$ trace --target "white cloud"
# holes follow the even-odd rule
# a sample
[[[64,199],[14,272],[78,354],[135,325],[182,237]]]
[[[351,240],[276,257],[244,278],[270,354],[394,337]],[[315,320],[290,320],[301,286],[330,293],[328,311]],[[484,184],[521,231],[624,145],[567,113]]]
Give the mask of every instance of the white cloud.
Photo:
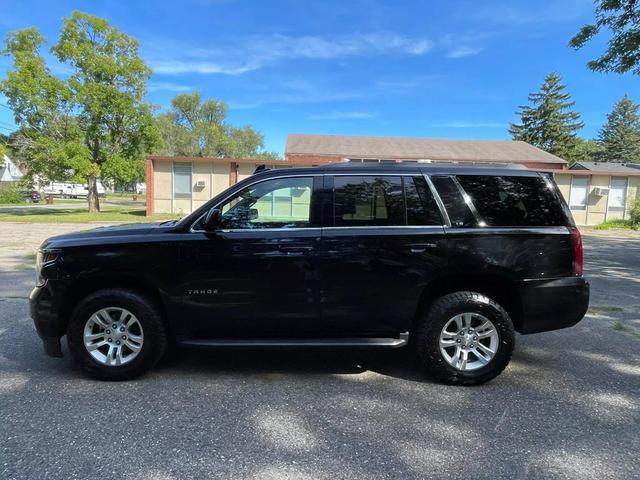
[[[411,37],[392,32],[377,32],[371,33],[336,36],[289,36],[278,34],[262,36],[252,36],[242,40],[209,48],[197,47],[154,39],[142,44],[146,47],[148,62],[154,72],[164,74],[180,74],[191,73],[237,75],[288,60],[305,59],[327,60],[358,56],[402,55],[419,56],[426,54],[433,48],[433,42],[425,37]]]
[[[148,87],[148,91],[162,91],[181,92],[185,92],[192,91],[194,88],[188,85],[183,85],[170,82],[157,82],[151,81]]]
[[[448,52],[447,57],[450,58],[460,58],[479,54],[484,48],[480,47],[460,46],[460,47],[455,48]]]
[[[373,118],[377,115],[367,112],[351,111],[353,112],[335,112],[324,114],[319,114],[311,115],[307,118],[310,120],[326,120],[349,119],[368,119]]]

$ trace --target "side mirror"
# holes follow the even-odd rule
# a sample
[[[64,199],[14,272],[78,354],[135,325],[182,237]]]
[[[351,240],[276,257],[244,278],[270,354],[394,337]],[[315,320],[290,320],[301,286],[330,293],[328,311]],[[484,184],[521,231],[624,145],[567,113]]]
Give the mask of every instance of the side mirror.
[[[215,231],[219,227],[221,220],[221,213],[220,209],[216,208],[211,208],[208,212],[205,217],[202,226],[205,231]]]

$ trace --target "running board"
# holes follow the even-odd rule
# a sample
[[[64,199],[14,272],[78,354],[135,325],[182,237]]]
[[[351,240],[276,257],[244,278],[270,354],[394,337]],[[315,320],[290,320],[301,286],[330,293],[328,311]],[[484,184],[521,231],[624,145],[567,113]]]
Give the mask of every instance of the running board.
[[[317,339],[315,338],[287,339],[193,339],[183,340],[178,343],[182,346],[197,347],[308,347],[371,347],[398,348],[404,346],[408,343],[409,332],[400,334],[398,338],[333,338]]]

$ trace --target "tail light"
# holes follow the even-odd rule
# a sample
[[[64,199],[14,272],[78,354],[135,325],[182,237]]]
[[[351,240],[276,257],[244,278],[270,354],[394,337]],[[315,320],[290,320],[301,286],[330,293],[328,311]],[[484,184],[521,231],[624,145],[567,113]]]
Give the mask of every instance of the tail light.
[[[572,227],[570,230],[573,247],[573,274],[577,276],[582,275],[583,271],[583,247],[582,240],[580,232],[577,227]]]

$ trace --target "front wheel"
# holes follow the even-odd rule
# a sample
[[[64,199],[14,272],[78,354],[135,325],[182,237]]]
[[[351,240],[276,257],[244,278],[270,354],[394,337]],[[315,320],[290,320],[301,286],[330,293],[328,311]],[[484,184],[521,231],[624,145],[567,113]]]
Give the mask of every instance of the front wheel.
[[[82,369],[94,378],[106,380],[126,380],[138,376],[153,366],[162,356],[166,348],[166,331],[162,319],[155,306],[145,298],[134,292],[115,289],[97,291],[80,302],[73,314],[68,326],[67,336],[70,352]]]
[[[507,312],[497,303],[484,295],[474,292],[463,291],[446,295],[436,300],[419,320],[416,330],[416,345],[418,353],[427,370],[437,379],[446,383],[461,385],[475,385],[487,382],[502,372],[509,362],[513,351],[515,341],[513,324]]]

